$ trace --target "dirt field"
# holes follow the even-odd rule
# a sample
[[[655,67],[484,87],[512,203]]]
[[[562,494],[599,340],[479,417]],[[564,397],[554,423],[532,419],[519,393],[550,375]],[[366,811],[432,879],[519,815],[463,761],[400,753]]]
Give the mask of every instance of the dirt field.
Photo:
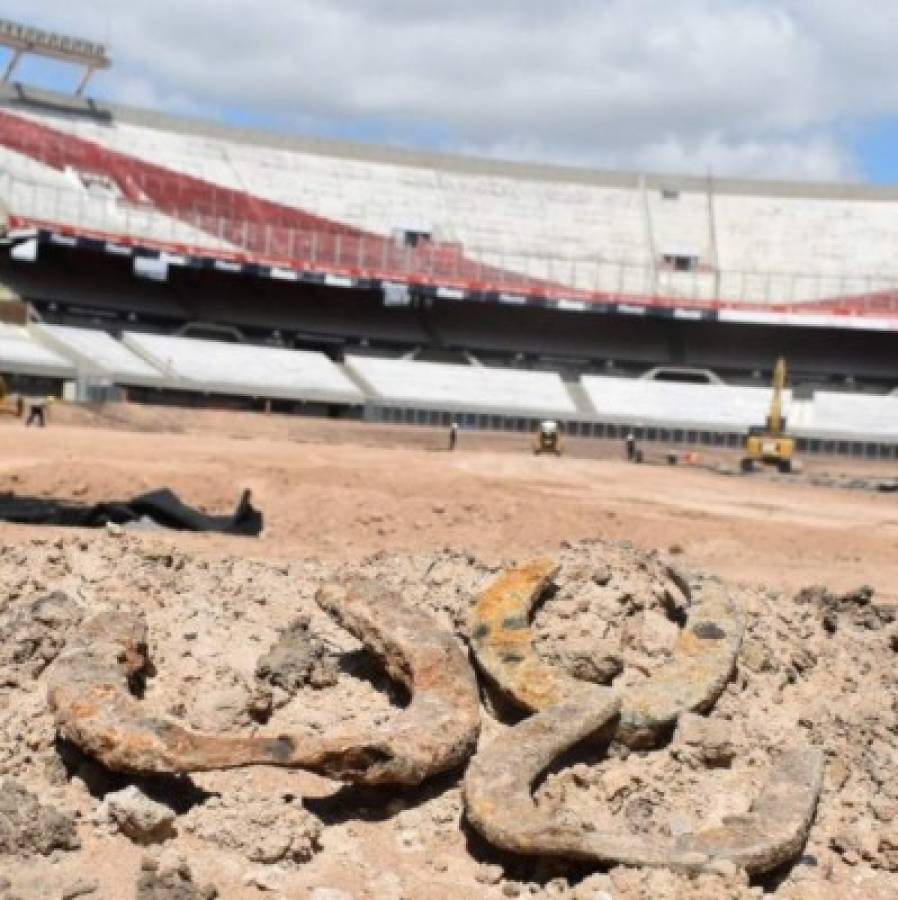
[[[241,488],[248,487],[267,518],[264,538],[257,542],[207,537],[178,539],[197,551],[286,560],[309,556],[348,560],[376,551],[424,551],[452,545],[505,559],[550,550],[563,541],[597,538],[628,540],[646,548],[680,548],[687,563],[728,577],[792,591],[821,579],[838,591],[868,582],[890,596],[898,579],[898,496],[820,487],[771,476],[731,477],[683,466],[632,466],[622,462],[620,445],[571,440],[567,459],[532,457],[525,436],[463,434],[457,452],[445,453],[445,433],[428,430],[231,413],[122,407],[102,415],[63,409],[54,409],[54,423],[45,432],[0,422],[0,490],[92,502],[124,498],[166,484],[192,504],[223,513],[232,507]],[[898,470],[887,465],[836,460],[808,460],[807,475],[895,478]],[[0,535],[17,529],[0,525]],[[735,465],[735,457],[716,456]],[[647,444],[648,454],[662,455]]]
[[[244,414],[118,407],[96,412],[56,406],[50,427],[42,431],[0,421],[0,492],[89,503],[122,499],[165,485],[209,512],[228,512],[245,486],[267,521],[261,539],[151,532],[108,533],[0,524],[0,571],[8,590],[0,605],[0,739],[0,899],[85,896],[111,900],[133,896],[143,868],[143,900],[191,900],[205,895],[184,879],[215,884],[222,898],[311,898],[315,900],[403,900],[527,896],[575,900],[776,897],[831,900],[898,897],[898,714],[894,705],[898,596],[898,494],[811,485],[813,478],[886,480],[898,474],[887,466],[814,459],[801,477],[726,475],[700,467],[625,464],[618,445],[573,440],[564,459],[532,457],[525,437],[462,434],[456,453],[446,453],[444,432]],[[668,835],[683,823],[744,812],[778,749],[798,734],[827,750],[827,770],[818,818],[801,864],[751,884],[729,868],[699,879],[619,868],[608,871],[505,859],[463,827],[457,773],[411,791],[352,792],[307,772],[260,768],[196,776],[187,788],[137,782],[142,791],[178,808],[174,833],[135,841],[104,797],[131,783],[60,747],[46,702],[45,673],[65,647],[65,633],[98,608],[129,609],[147,616],[156,677],[148,685],[145,703],[202,730],[255,733],[256,663],[300,611],[342,663],[332,686],[288,696],[279,686],[267,693],[267,727],[318,732],[356,721],[376,727],[397,713],[383,675],[343,666],[360,648],[316,608],[312,598],[319,581],[356,570],[390,584],[430,611],[440,625],[467,641],[467,610],[476,591],[504,565],[547,553],[562,561],[557,595],[533,620],[540,654],[574,672],[599,646],[637,681],[669,656],[677,630],[656,602],[631,605],[633,596],[653,596],[655,550],[688,572],[718,574],[739,594],[749,614],[744,664],[709,719],[732,733],[736,762],[706,771],[678,745],[588,762],[553,774],[540,790],[540,803],[567,805],[587,819],[649,835]],[[3,780],[5,775],[73,821],[3,832],[29,803]],[[869,584],[876,602],[845,600],[835,640],[823,625],[830,610],[817,595],[796,603],[797,591],[822,584],[837,596]],[[612,568],[607,588],[584,587],[583,573],[597,571],[608,559]],[[56,590],[55,627],[33,613]],[[507,727],[483,709],[484,740]],[[73,828],[81,850],[66,849],[65,827]],[[44,848],[35,832],[60,836]],[[735,459],[719,453],[710,462],[733,464]]]

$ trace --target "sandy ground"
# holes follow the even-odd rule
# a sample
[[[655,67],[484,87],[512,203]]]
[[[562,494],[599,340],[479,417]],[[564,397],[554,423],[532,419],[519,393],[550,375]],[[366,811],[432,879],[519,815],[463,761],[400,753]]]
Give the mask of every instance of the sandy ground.
[[[791,591],[821,579],[837,591],[868,582],[889,595],[898,581],[898,495],[809,486],[803,480],[761,475],[735,478],[684,466],[631,466],[619,460],[621,447],[601,442],[570,441],[566,458],[532,457],[525,437],[463,434],[456,453],[445,452],[445,433],[430,430],[227,413],[121,407],[102,415],[55,409],[53,425],[44,431],[22,428],[18,422],[0,422],[0,491],[94,502],[128,497],[166,484],[188,502],[220,513],[231,509],[241,488],[249,487],[268,524],[259,542],[211,537],[179,539],[197,551],[228,552],[250,557],[351,559],[376,551],[421,551],[451,546],[508,556],[542,551],[583,538],[627,539],[647,548],[680,548],[687,562],[725,576]],[[895,478],[898,470],[885,464],[815,459],[806,461],[806,473]],[[660,457],[662,452],[646,445],[648,455]],[[735,456],[716,455],[735,466]],[[0,534],[18,531],[2,526]]]
[[[893,478],[888,466],[814,459],[805,477],[729,476],[700,468],[624,464],[618,445],[572,441],[564,458],[534,458],[521,437],[463,434],[456,453],[446,453],[443,432],[279,417],[121,407],[97,412],[58,407],[44,432],[0,421],[0,491],[94,503],[168,485],[190,503],[214,512],[228,512],[245,486],[267,518],[262,539],[138,532],[124,535],[0,524],[0,567],[8,592],[0,602],[0,630],[14,646],[0,690],[0,776],[11,775],[40,799],[75,816],[82,850],[5,863],[0,848],[0,897],[131,897],[145,853],[101,818],[102,795],[121,786],[80,759],[62,771],[44,695],[44,666],[63,645],[51,632],[16,638],[31,604],[55,589],[70,597],[74,620],[106,605],[146,611],[157,672],[146,703],[206,730],[253,730],[247,711],[256,662],[299,610],[312,616],[313,630],[346,655],[359,647],[314,608],[315,583],[349,567],[388,581],[431,609],[438,622],[464,639],[465,611],[475,593],[504,563],[550,553],[563,561],[559,594],[536,619],[541,652],[562,666],[589,653],[595,632],[607,620],[612,630],[602,639],[637,673],[665,658],[676,630],[658,609],[626,608],[618,599],[650,593],[641,550],[658,550],[688,570],[715,573],[738,587],[751,614],[745,664],[711,719],[732,728],[739,754],[732,770],[698,774],[671,749],[577,766],[548,780],[545,802],[569,801],[588,818],[614,813],[623,827],[641,828],[640,811],[651,810],[649,832],[683,816],[707,817],[741,810],[779,746],[800,731],[829,754],[824,799],[804,862],[788,873],[749,888],[730,872],[700,883],[622,870],[591,877],[559,867],[508,864],[461,827],[457,776],[405,794],[343,797],[335,783],[305,773],[260,769],[196,777],[196,788],[215,797],[178,812],[178,838],[169,841],[161,864],[186,857],[198,882],[214,882],[224,898],[354,900],[526,896],[579,900],[746,897],[771,892],[789,900],[898,897],[898,793],[898,715],[894,703],[896,631],[846,617],[833,641],[814,607],[791,599],[801,587],[821,583],[838,594],[868,583],[884,609],[895,607],[898,570],[898,495],[810,486],[809,477]],[[350,670],[333,689],[283,702],[271,724],[319,729],[357,718],[379,723],[397,712],[379,676],[360,681]],[[596,569],[609,554],[615,561],[611,585],[584,605],[579,572]],[[623,778],[629,803],[611,804],[608,785]],[[485,737],[506,727],[484,710]],[[199,897],[176,889],[139,900]],[[595,541],[633,542],[618,550]],[[157,796],[172,801],[170,785]]]

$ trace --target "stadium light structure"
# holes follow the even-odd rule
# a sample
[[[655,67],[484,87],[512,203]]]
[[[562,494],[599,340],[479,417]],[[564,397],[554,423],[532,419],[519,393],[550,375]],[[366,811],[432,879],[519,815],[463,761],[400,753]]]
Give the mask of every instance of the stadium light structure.
[[[110,68],[112,64],[104,45],[82,39],[46,31],[0,18],[0,46],[11,49],[12,54],[2,79],[3,84],[9,83],[18,64],[27,53],[83,67],[84,73],[75,93],[80,98],[95,71]]]

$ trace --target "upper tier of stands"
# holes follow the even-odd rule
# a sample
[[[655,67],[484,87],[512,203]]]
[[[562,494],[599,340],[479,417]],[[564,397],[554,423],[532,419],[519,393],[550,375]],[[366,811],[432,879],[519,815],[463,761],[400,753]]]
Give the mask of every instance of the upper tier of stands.
[[[33,192],[35,215],[81,221],[86,227],[161,236],[184,243],[247,249],[254,253],[303,261],[330,259],[343,266],[437,274],[441,278],[500,285],[510,290],[536,284],[631,295],[656,294],[694,298],[788,303],[847,297],[895,309],[898,265],[893,249],[898,232],[898,195],[847,186],[807,186],[636,176],[409,154],[333,143],[293,141],[246,135],[119,109],[110,118],[47,113],[0,98],[0,168],[15,177],[9,208],[26,207]],[[398,230],[431,236],[418,248],[397,246],[391,236]]]
[[[377,400],[396,405],[447,410],[491,412],[509,414],[549,415],[563,418],[578,415],[578,410],[559,375],[547,372],[537,372],[479,366],[469,366],[358,356],[349,356],[346,361],[346,367],[367,385]]]
[[[0,199],[4,206],[11,211],[26,211],[30,219],[55,224],[74,225],[87,232],[120,235],[136,241],[145,240],[168,244],[221,249],[234,249],[214,235],[196,228],[176,216],[169,216],[153,206],[122,202],[118,191],[95,184],[89,187],[72,171],[60,170],[31,159],[26,155],[8,150],[2,143],[7,134],[5,124],[13,120],[10,116],[0,126]]]
[[[679,427],[700,427],[745,430],[751,426],[764,424],[770,402],[770,389],[712,384],[696,384],[596,376],[583,376],[581,382],[590,402],[600,417],[637,424],[662,424]],[[784,401],[784,411],[788,419],[791,393],[787,392]]]
[[[322,353],[280,349],[164,335],[127,332],[122,336],[126,346],[140,355],[171,379],[177,380],[180,389],[228,395],[300,400],[313,402],[359,404],[365,402],[362,394],[343,372]]]

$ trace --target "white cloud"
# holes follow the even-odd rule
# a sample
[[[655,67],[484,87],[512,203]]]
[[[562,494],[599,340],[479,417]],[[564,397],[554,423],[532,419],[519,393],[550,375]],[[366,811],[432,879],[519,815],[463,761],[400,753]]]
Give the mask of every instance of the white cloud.
[[[856,162],[846,150],[826,135],[811,135],[794,139],[744,140],[729,142],[721,135],[711,133],[688,143],[672,135],[662,139],[617,151],[599,149],[583,153],[561,151],[538,142],[504,141],[489,145],[464,144],[456,149],[467,155],[480,155],[498,159],[525,161],[553,160],[562,164],[584,167],[594,166],[638,172],[678,173],[719,176],[736,175],[748,178],[798,179],[824,181],[860,179]]]
[[[601,165],[786,177],[838,178],[855,176],[857,167],[843,137],[848,127],[898,112],[898,71],[891,62],[898,35],[898,5],[874,0],[558,0],[279,0],[82,0],[77,4],[10,0],[5,14],[101,38],[108,32],[118,70],[103,77],[103,92],[118,99],[194,113],[239,109],[287,126],[322,131],[367,131],[401,142],[428,136],[442,147],[480,153]]]

